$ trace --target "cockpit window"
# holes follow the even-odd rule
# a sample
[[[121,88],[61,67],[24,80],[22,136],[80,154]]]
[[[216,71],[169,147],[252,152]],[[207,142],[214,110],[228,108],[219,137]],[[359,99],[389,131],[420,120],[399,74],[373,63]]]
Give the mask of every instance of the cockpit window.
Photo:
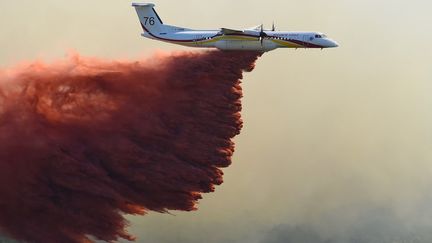
[[[317,35],[319,34],[315,35],[315,38],[325,38],[328,37],[324,34]]]

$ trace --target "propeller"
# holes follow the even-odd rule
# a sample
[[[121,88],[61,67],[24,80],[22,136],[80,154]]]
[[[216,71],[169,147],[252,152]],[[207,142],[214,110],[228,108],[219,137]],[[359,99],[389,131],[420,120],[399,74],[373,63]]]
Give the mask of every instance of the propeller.
[[[262,25],[261,23],[260,30],[259,39],[262,46],[263,46],[263,44],[264,38],[268,36],[264,31],[263,23]]]
[[[275,31],[276,30],[274,20],[272,26],[272,31]]]

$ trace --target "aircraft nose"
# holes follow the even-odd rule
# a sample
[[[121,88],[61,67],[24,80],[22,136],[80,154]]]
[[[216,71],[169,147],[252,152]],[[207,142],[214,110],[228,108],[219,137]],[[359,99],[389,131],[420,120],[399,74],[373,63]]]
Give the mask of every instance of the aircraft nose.
[[[333,48],[338,47],[339,47],[339,45],[336,41],[332,40],[329,40],[329,47]]]

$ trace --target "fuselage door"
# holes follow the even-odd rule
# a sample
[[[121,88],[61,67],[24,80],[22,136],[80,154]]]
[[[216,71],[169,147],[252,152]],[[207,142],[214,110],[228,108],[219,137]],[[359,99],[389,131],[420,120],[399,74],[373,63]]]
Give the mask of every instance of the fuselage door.
[[[309,46],[309,44],[313,39],[313,37],[309,35],[305,34],[303,37],[304,46],[307,47]]]
[[[195,45],[199,46],[199,45],[198,41],[202,39],[203,37],[203,35],[195,35],[194,40]]]

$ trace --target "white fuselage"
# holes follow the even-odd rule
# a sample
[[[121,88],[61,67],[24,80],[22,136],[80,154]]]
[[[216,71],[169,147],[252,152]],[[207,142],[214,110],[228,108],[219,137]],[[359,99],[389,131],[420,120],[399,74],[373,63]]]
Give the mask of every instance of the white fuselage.
[[[195,30],[168,25],[164,24],[154,9],[155,4],[147,3],[132,3],[136,10],[142,27],[144,31],[143,36],[152,39],[190,47],[211,48],[217,48],[223,50],[240,50],[263,51],[270,51],[279,48],[326,48],[337,47],[338,45],[335,41],[328,38],[324,34],[316,32],[299,32],[269,31],[263,30],[262,25],[252,29],[240,30],[236,30],[223,28],[219,30]]]
[[[248,34],[223,34],[218,30],[208,31],[186,30],[182,30],[174,33],[152,33],[145,31],[142,36],[153,39],[170,43],[182,45],[190,47],[213,48],[217,48],[223,50],[246,50],[269,51],[279,48],[321,48],[338,47],[337,43],[320,33],[312,32],[293,32],[271,31],[265,31],[266,36],[261,43],[259,36]]]

